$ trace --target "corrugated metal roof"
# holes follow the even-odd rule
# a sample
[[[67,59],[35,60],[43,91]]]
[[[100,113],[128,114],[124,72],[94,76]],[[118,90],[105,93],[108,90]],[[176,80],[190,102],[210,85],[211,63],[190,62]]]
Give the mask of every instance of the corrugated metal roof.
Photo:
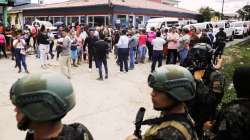
[[[113,5],[125,6],[133,8],[138,8],[151,9],[163,11],[179,12],[182,13],[199,14],[196,12],[180,8],[174,7],[159,3],[154,2],[147,0],[111,0]],[[40,6],[36,6],[27,8],[24,8],[24,10],[49,9],[57,8],[61,8],[80,7],[89,6],[102,5],[106,5],[108,4],[108,0],[72,0],[68,1],[59,3],[49,4]]]

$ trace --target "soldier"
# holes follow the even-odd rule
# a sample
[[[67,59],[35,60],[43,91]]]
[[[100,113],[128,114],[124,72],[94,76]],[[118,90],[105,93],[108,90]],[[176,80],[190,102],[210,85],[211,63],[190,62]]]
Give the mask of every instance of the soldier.
[[[211,46],[207,44],[203,43],[198,43],[191,49],[188,57],[189,69],[193,74],[196,82],[196,94],[195,98],[187,103],[191,115],[194,119],[196,126],[196,130],[199,138],[203,137],[203,124],[207,121],[215,119],[216,109],[222,98],[224,94],[224,88],[225,80],[224,76],[221,72],[217,70],[221,66],[215,66],[212,64],[212,60],[213,52]],[[218,63],[218,65],[222,65],[220,64]]]
[[[154,89],[151,94],[153,105],[155,110],[160,111],[162,114],[160,118],[153,119],[149,120],[145,120],[144,122],[148,122],[148,124],[152,125],[150,129],[144,134],[143,140],[197,140],[196,133],[194,130],[194,125],[192,120],[185,108],[186,107],[184,102],[190,100],[194,97],[196,85],[192,75],[188,70],[180,66],[174,65],[167,65],[159,68],[153,73],[149,75],[148,80],[149,86]],[[131,134],[126,140],[138,140],[139,138]]]
[[[215,46],[216,44],[215,58],[217,58],[219,56],[220,59],[223,53],[224,49],[224,48],[226,44],[226,38],[227,38],[226,34],[224,30],[224,28],[220,28],[218,33],[215,35],[216,39]],[[216,63],[216,60],[214,60],[214,63]]]
[[[15,107],[16,117],[18,129],[24,131],[28,130],[26,137],[26,140],[50,140],[54,139],[67,140],[93,140],[92,136],[86,127],[79,123],[76,123],[69,125],[62,124],[61,120],[75,105],[75,96],[73,93],[73,88],[69,80],[62,76],[55,74],[44,73],[46,74],[34,74],[26,76],[16,81],[12,86],[10,92],[10,99]]]
[[[250,138],[250,109],[249,111],[250,105],[250,88],[248,83],[250,80],[250,67],[240,67],[235,70],[233,78],[233,82],[236,92],[238,99],[235,100],[225,105],[219,113],[212,129],[215,134],[214,140],[249,140]]]

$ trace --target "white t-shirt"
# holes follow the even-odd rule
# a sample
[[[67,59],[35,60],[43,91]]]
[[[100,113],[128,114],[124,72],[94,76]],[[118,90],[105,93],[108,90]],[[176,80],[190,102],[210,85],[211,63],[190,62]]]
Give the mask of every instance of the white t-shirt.
[[[166,42],[163,38],[159,37],[156,37],[156,38],[152,40],[153,50],[162,51],[163,49],[163,47]]]
[[[20,39],[20,42],[18,42],[18,39],[16,39],[13,41],[13,45],[15,48],[24,49],[25,48],[25,44],[27,43],[25,41],[24,39]],[[14,46],[16,44],[16,46]],[[17,44],[16,43],[17,43]]]

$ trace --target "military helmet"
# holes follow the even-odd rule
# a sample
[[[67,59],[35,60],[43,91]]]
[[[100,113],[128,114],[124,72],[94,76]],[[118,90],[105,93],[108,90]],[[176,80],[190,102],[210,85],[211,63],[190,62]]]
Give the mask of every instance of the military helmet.
[[[191,54],[194,58],[194,59],[205,60],[205,61],[209,58],[211,60],[213,52],[212,48],[209,44],[203,43],[199,43],[197,44],[192,48],[190,52]]]
[[[191,100],[195,95],[196,84],[192,75],[188,70],[183,67],[175,65],[167,65],[161,67],[151,74],[149,75],[148,80],[148,85],[152,88],[163,93],[165,93],[168,95],[169,95],[178,101],[182,101],[180,102]]]
[[[204,67],[205,65],[210,64],[212,59],[213,53],[212,47],[208,44],[204,43],[199,43],[197,44],[190,50],[189,55],[190,59],[195,63],[199,63],[195,65],[198,65],[196,66],[202,65],[199,67]]]
[[[10,92],[10,98],[13,104],[19,108],[23,114],[31,120],[39,122],[48,121],[59,119],[65,116],[67,112],[71,110],[75,105],[75,97],[73,93],[73,89],[72,85],[68,79],[63,76],[57,74],[47,73],[42,74],[32,74],[24,77],[16,81],[12,86]]]

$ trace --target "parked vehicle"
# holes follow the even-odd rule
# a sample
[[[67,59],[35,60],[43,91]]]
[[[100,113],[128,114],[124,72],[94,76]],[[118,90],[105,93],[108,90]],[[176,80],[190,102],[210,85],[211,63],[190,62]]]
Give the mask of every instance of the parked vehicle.
[[[32,30],[32,27],[37,27],[39,30],[43,24],[44,25],[46,29],[50,29],[53,34],[56,34],[57,33],[56,29],[57,31],[57,27],[53,26],[52,23],[51,23],[48,21],[42,21],[35,19],[37,20],[33,21],[31,25],[27,25],[30,30]]]
[[[152,27],[161,29],[168,29],[172,27],[177,27],[178,29],[179,25],[179,21],[178,18],[152,18],[154,19],[149,19],[147,22],[146,27],[146,31],[149,32]]]
[[[250,35],[250,21],[245,21],[246,25],[247,23],[248,29],[248,35]]]
[[[234,22],[232,23],[234,27],[235,31],[235,36],[243,38],[246,36],[247,36],[248,31],[248,27],[246,22],[242,21],[237,21],[239,22]]]
[[[199,23],[187,25],[182,28],[192,29],[191,28],[191,27],[195,27],[195,28],[203,30],[204,29],[213,29],[213,24],[212,26],[211,22],[202,22],[204,23]]]
[[[228,38],[231,42],[232,41],[234,40],[234,36],[235,32],[233,24],[227,21],[220,21],[216,22],[211,22],[213,25],[213,33],[216,34],[218,33],[220,28],[223,28],[225,33],[226,33],[227,37],[227,40]]]
[[[198,22],[197,20],[180,20],[179,23],[180,26],[183,27],[187,25],[199,23]]]

